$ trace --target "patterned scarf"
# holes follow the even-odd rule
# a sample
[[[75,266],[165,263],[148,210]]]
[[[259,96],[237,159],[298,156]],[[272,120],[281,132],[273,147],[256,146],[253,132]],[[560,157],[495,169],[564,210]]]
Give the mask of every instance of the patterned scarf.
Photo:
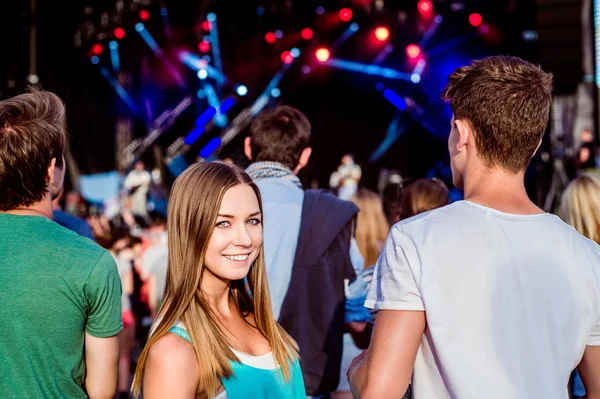
[[[298,177],[287,167],[277,162],[264,161],[262,162],[256,162],[251,164],[246,170],[250,177],[254,180],[265,178],[278,178],[290,181],[301,189],[302,189],[302,185]]]

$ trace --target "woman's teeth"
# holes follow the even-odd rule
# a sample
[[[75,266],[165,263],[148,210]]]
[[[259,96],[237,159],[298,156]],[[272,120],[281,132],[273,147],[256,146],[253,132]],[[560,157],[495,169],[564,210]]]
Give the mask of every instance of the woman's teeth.
[[[243,261],[249,258],[249,254],[245,254],[247,255],[234,255],[236,256],[224,255],[225,258],[235,261]]]

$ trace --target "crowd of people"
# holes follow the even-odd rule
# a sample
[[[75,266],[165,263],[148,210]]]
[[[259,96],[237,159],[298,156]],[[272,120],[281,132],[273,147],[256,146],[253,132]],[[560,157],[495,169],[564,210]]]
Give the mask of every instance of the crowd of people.
[[[243,149],[251,164],[245,170],[229,162],[197,162],[183,172],[170,189],[167,217],[148,210],[146,199],[151,176],[140,161],[124,181],[129,201],[120,214],[110,219],[100,213],[82,214],[77,193],[62,195],[65,172],[65,109],[60,99],[50,92],[31,92],[0,102],[0,318],[6,321],[0,341],[0,398],[110,398],[117,397],[242,399],[247,398],[564,398],[571,395],[600,399],[600,180],[583,173],[565,189],[557,216],[542,211],[528,198],[524,185],[525,170],[538,148],[549,119],[553,79],[538,67],[514,57],[497,56],[479,60],[452,73],[443,94],[453,111],[448,144],[454,186],[464,191],[464,200],[452,202],[449,187],[437,178],[391,179],[375,192],[361,186],[362,169],[348,153],[330,179],[330,190],[304,189],[298,175],[311,159],[311,125],[302,112],[287,105],[264,111],[254,118]]]

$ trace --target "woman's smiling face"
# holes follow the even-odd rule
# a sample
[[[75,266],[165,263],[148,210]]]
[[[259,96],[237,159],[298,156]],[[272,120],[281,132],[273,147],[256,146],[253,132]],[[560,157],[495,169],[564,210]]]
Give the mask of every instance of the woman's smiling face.
[[[245,277],[258,254],[263,242],[262,217],[257,197],[251,186],[244,184],[239,184],[227,190],[224,195],[206,252],[204,263],[205,271],[222,280],[239,280]]]

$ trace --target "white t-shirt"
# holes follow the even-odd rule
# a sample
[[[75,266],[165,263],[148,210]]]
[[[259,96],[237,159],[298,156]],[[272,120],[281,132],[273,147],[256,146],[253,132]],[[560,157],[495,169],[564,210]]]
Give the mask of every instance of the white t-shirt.
[[[567,398],[567,384],[571,372],[579,363],[586,345],[600,346],[600,246],[582,236],[554,215],[512,215],[466,201],[459,202],[403,221],[393,227],[378,262],[365,306],[377,309],[408,310],[425,310],[427,325],[417,356],[412,381],[414,398],[559,399]]]

